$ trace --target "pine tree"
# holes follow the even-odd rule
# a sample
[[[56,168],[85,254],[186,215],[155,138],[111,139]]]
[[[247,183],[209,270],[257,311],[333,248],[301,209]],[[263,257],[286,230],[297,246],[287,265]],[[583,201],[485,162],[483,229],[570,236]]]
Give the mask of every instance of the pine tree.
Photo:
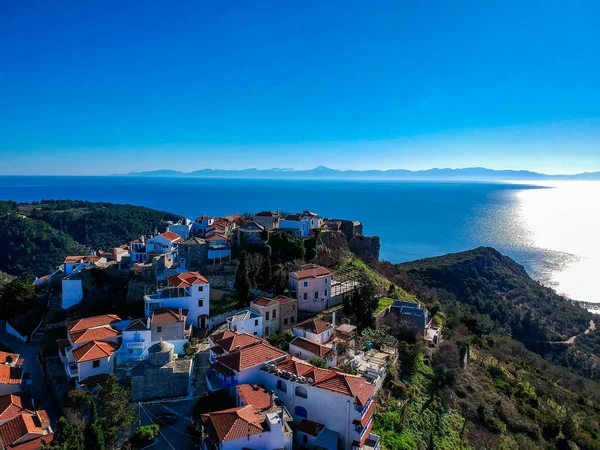
[[[106,448],[104,436],[99,420],[95,403],[92,400],[90,418],[84,431],[84,446],[85,450],[105,450]]]

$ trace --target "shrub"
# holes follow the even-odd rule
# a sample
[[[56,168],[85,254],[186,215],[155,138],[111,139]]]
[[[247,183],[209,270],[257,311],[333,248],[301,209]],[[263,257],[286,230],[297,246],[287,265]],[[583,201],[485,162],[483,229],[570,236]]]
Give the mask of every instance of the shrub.
[[[136,429],[132,436],[129,440],[130,444],[135,448],[142,448],[151,444],[156,437],[159,433],[159,426],[155,424],[151,424],[153,425],[142,426]]]

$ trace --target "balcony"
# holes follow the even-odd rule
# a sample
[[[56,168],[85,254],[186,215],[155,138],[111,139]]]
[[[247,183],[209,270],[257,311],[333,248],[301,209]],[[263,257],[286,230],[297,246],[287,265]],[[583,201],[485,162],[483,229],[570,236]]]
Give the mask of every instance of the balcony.
[[[365,442],[363,446],[362,450],[379,450],[380,448],[380,438],[379,436],[372,433],[371,433]]]
[[[78,378],[78,367],[76,363],[70,363],[67,365],[65,365],[65,369],[67,374],[70,378]]]

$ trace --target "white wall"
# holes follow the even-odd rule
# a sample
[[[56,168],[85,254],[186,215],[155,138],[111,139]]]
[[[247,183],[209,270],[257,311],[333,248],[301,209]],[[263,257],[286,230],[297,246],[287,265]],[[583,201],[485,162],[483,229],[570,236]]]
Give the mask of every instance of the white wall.
[[[242,320],[231,321],[233,322],[228,321],[229,327],[231,330],[236,331],[242,333],[247,333],[255,335],[261,337],[263,336],[263,323],[262,316],[257,316],[259,317]]]
[[[111,357],[99,359],[100,363],[99,367],[95,368],[93,366],[93,361],[89,361],[78,363],[78,381],[81,381],[90,376],[102,374],[110,374],[114,372],[114,353]]]
[[[27,338],[21,334],[7,322],[5,322],[5,328],[7,333],[15,337],[23,342],[27,342]]]
[[[191,222],[189,225],[180,224],[176,224],[168,226],[167,230],[176,234],[184,239],[186,239],[190,236],[192,227],[192,226]]]
[[[326,360],[328,367],[335,367],[337,364],[337,356],[322,357],[307,350],[290,343],[289,348],[289,354],[303,360],[307,361],[313,358],[323,359]]]
[[[329,302],[331,293],[331,276],[322,276],[324,277],[310,278],[299,280],[290,277],[290,286],[292,289],[297,291],[298,309],[305,311],[312,311],[316,312],[326,309],[330,306]],[[318,292],[318,298],[315,300],[315,292]]]
[[[119,350],[119,357],[122,359],[127,359],[127,355],[129,354],[128,343],[138,343],[142,344],[142,348],[141,357],[146,359],[148,355],[148,350],[151,345],[151,330],[147,330],[135,331],[122,331],[122,342],[121,346]],[[139,332],[140,341],[135,341],[135,335]],[[132,348],[135,353],[136,348]]]
[[[68,309],[68,308],[78,304],[83,298],[83,294],[82,283],[80,279],[62,279],[62,309]]]
[[[333,335],[333,327],[332,327],[319,334],[306,331],[299,328],[293,328],[293,334],[296,336],[303,337],[306,339],[319,344],[323,344],[327,342],[332,339]]]
[[[277,431],[279,432],[267,432],[222,443],[221,450],[239,450],[243,448],[250,448],[267,450],[284,448],[284,434],[282,430]]]
[[[198,317],[202,315],[209,315],[210,284],[203,284],[201,285],[194,285],[185,289],[189,296],[172,298],[149,299],[145,301],[145,311],[146,317],[150,317],[151,313],[149,309],[149,304],[155,304],[160,305],[156,307],[182,308],[189,310],[186,322],[186,326],[192,325],[199,326]],[[201,299],[203,306],[198,306]]]

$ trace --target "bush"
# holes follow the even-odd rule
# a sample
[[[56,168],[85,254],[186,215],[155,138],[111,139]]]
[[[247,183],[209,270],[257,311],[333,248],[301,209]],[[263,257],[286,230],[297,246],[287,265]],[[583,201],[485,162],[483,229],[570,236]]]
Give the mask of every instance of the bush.
[[[153,425],[142,426],[136,429],[132,436],[129,440],[130,444],[135,448],[142,448],[151,444],[159,433],[159,426],[155,424],[151,424]]]

